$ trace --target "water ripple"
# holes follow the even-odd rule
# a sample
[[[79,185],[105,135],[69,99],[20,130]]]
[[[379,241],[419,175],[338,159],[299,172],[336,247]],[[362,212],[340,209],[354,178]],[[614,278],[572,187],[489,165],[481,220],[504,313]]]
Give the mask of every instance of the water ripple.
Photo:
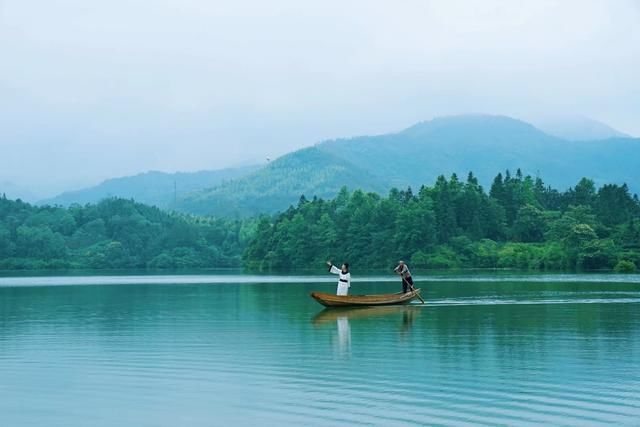
[[[538,283],[500,284],[484,288],[455,284],[429,288],[427,303],[379,310],[342,311],[325,313],[307,296],[312,283],[232,284],[170,285],[171,276],[163,286],[139,287],[140,282],[111,286],[21,286],[0,288],[0,425],[104,426],[353,425],[637,425],[640,418],[640,290],[634,285],[552,283],[542,289]]]

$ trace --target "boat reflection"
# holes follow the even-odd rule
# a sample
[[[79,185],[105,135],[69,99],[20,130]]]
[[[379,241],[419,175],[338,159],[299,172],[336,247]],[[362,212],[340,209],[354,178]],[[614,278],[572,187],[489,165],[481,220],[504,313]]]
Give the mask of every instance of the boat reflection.
[[[351,352],[351,341],[352,327],[351,322],[357,323],[361,321],[366,322],[369,320],[379,320],[388,325],[398,325],[397,330],[401,337],[405,336],[411,329],[416,318],[422,309],[416,306],[391,306],[387,307],[345,308],[325,309],[313,317],[312,321],[313,325],[317,327],[336,325],[336,333],[333,341],[336,348],[336,353],[342,356],[348,356]],[[399,325],[392,317],[400,317]],[[380,318],[389,317],[388,322]]]
[[[314,316],[312,323],[316,326],[333,322],[340,318],[344,318],[352,320],[387,316],[396,315],[402,315],[403,324],[412,323],[414,318],[423,308],[411,305],[403,305],[401,306],[367,307],[357,308],[337,308],[325,309]]]

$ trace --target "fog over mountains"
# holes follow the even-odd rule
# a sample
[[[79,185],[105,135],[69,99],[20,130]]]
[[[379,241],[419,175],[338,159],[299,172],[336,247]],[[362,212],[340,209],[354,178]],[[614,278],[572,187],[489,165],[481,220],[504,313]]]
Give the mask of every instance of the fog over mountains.
[[[539,118],[531,122],[534,126],[548,134],[561,138],[574,141],[583,141],[613,138],[627,138],[631,136],[615,129],[606,124],[584,116],[553,116]]]
[[[153,171],[138,174],[134,176],[109,179],[95,186],[80,190],[65,192],[53,198],[41,200],[39,204],[50,204],[67,206],[75,203],[82,204],[97,202],[107,197],[117,197],[136,200],[140,202],[165,208],[176,201],[177,195],[218,185],[226,181],[244,176],[258,169],[258,165],[242,167],[208,171],[168,173]]]
[[[615,130],[591,120],[577,121],[564,127],[565,136],[573,135],[572,140],[551,135],[525,122],[504,116],[464,115],[439,118],[419,123],[397,133],[326,141],[290,153],[261,166],[203,172],[174,174],[150,173],[106,181],[98,186],[75,192],[68,192],[44,202],[53,204],[89,203],[111,196],[124,197],[184,212],[229,217],[242,217],[263,213],[271,213],[285,209],[303,194],[307,197],[333,197],[342,186],[384,193],[393,187],[418,189],[422,184],[432,184],[438,175],[455,173],[464,179],[469,171],[473,172],[486,187],[499,171],[521,169],[525,174],[540,175],[548,185],[562,189],[572,186],[583,176],[591,177],[599,185],[606,183],[627,183],[633,192],[640,191],[640,139],[622,136]]]

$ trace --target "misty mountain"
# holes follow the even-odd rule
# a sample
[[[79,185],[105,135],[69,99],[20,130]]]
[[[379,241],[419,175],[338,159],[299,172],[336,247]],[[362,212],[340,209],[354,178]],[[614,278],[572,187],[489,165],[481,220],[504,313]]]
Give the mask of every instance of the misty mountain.
[[[74,203],[84,204],[89,203],[95,203],[107,197],[117,197],[135,200],[139,202],[160,207],[166,207],[174,203],[175,198],[185,193],[222,184],[227,181],[249,174],[257,170],[260,166],[247,166],[243,167],[188,173],[183,172],[171,173],[152,171],[132,176],[109,179],[96,186],[80,190],[66,192],[49,199],[41,200],[39,204],[46,204],[67,206]]]
[[[602,122],[583,116],[564,116],[560,117],[554,117],[542,119],[534,122],[534,126],[549,134],[561,138],[573,141],[582,141],[597,140],[611,138],[629,138],[630,136],[621,132]]]
[[[338,153],[359,167],[373,171],[386,179],[389,185],[399,187],[411,186],[417,189],[421,184],[433,183],[438,175],[456,173],[464,178],[470,170],[484,183],[490,183],[496,173],[507,168],[514,170],[519,167],[535,175],[540,169],[559,169],[566,160],[565,156],[547,157],[548,149],[559,149],[568,143],[546,134],[526,123],[502,116],[455,116],[441,118],[419,123],[396,134],[328,141],[320,144],[320,149]]]
[[[198,214],[210,214],[218,216],[244,217],[262,213],[271,213],[281,210],[298,201],[302,194],[327,198],[333,196],[345,183],[352,188],[360,188],[368,191],[381,192],[386,191],[389,187],[386,180],[344,159],[318,147],[308,147],[283,156],[273,161],[266,166],[246,176],[209,189],[191,192],[179,198],[177,204],[170,206],[180,211]]]
[[[6,195],[7,198],[12,199],[20,199],[27,202],[34,202],[38,200],[38,196],[28,189],[9,181],[2,181],[0,184],[0,195]]]
[[[446,117],[420,123],[398,133],[327,141],[283,156],[265,167],[245,176],[206,190],[195,191],[179,197],[177,203],[169,207],[180,211],[225,216],[243,216],[285,209],[299,199],[300,195],[326,197],[333,195],[344,185],[352,189],[361,188],[370,191],[386,192],[392,187],[412,186],[415,190],[423,184],[432,184],[438,175],[455,173],[464,179],[469,171],[473,171],[483,185],[488,186],[497,173],[508,169],[514,172],[519,168],[526,174],[543,176],[548,184],[561,189],[575,185],[583,175],[594,178],[597,186],[606,183],[628,183],[633,192],[640,190],[640,172],[637,166],[640,159],[640,139],[620,138],[592,141],[571,141],[549,135],[527,123],[507,117],[475,115]]]

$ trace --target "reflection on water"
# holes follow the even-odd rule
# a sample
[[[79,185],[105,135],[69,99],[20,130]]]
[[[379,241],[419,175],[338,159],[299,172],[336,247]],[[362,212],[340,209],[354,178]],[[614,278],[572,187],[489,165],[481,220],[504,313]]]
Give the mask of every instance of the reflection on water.
[[[201,284],[164,276],[157,286],[148,277],[132,284],[62,286],[66,279],[48,279],[49,285],[0,284],[0,426],[44,425],[73,426],[150,425],[347,425],[500,424],[637,425],[640,413],[640,285],[636,283],[592,281],[452,281],[430,282],[424,295],[427,304],[325,311],[307,295],[312,290],[331,291],[334,282],[300,283],[244,283],[237,277],[227,283],[222,277]],[[359,293],[386,293],[398,284],[377,281],[353,283]]]
[[[337,326],[338,340],[338,350],[341,355],[345,355],[350,354],[351,346],[351,331],[348,317],[344,316],[341,316],[336,319]]]
[[[336,342],[335,351],[338,356],[349,356],[351,353],[351,323],[367,322],[365,320],[380,317],[386,317],[386,323],[398,325],[398,331],[401,336],[409,332],[416,316],[421,312],[421,308],[410,306],[385,306],[383,307],[332,308],[326,308],[318,313],[313,317],[312,322],[316,327],[330,327],[335,326],[336,334]],[[364,330],[372,325],[362,324]]]
[[[401,334],[406,334],[410,330],[412,326],[416,316],[419,311],[412,309],[402,311],[402,321],[400,329]]]

